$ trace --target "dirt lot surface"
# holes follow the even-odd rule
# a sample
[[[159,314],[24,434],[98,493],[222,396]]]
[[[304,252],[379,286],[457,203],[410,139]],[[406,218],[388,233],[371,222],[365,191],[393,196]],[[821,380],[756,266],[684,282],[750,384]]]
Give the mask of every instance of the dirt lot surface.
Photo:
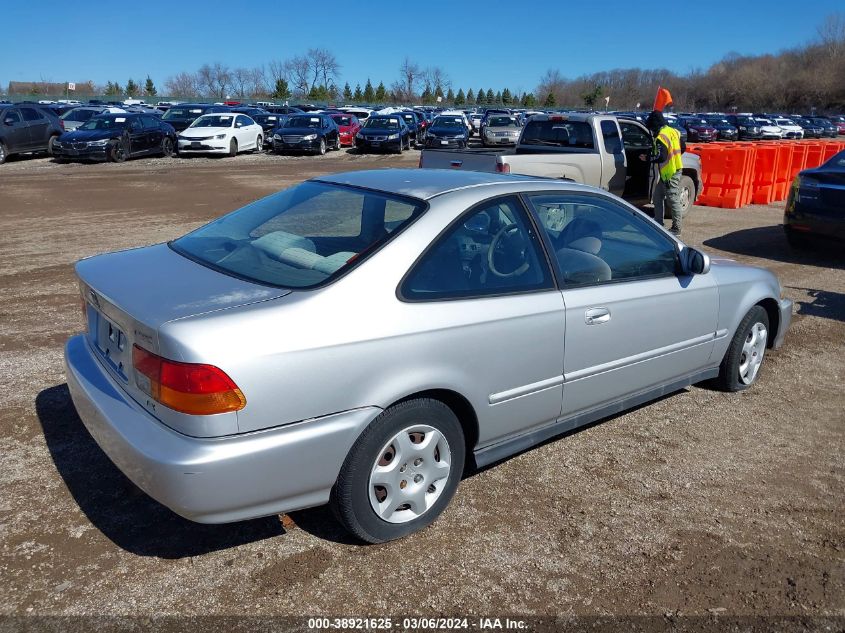
[[[363,546],[349,540],[323,508],[231,525],[203,526],[180,519],[136,489],[108,460],[81,425],[68,395],[62,363],[62,343],[81,328],[78,291],[72,271],[73,261],[96,253],[164,241],[262,196],[314,175],[343,170],[416,165],[417,154],[367,157],[344,152],[320,157],[241,156],[234,159],[148,159],[117,165],[58,165],[45,158],[11,160],[0,168],[0,357],[0,614],[239,615],[538,615],[577,616],[650,615],[669,623],[682,616],[700,616],[705,623],[732,616],[790,616],[784,627],[821,627],[816,617],[829,615],[838,631],[845,615],[845,390],[845,271],[842,254],[821,250],[802,255],[787,248],[780,229],[782,205],[730,211],[696,206],[687,220],[684,237],[692,245],[775,270],[797,310],[784,347],[768,356],[758,384],[749,391],[730,395],[699,385],[551,442],[466,478],[443,517],[419,535],[383,546]]]

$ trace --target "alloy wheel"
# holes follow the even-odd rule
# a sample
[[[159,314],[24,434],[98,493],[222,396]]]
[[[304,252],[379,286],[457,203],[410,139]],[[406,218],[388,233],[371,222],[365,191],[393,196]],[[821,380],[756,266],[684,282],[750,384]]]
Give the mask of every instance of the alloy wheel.
[[[767,330],[765,325],[760,322],[756,322],[749,331],[743,344],[742,349],[739,366],[739,377],[743,384],[748,385],[753,383],[761,366],[765,352],[767,340]]]

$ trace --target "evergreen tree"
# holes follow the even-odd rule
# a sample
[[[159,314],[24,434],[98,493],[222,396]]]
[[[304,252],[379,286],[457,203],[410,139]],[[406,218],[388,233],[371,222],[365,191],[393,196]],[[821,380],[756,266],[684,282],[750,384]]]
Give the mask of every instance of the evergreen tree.
[[[130,78],[126,84],[125,93],[127,96],[132,97],[136,96],[138,92],[138,85]]]
[[[151,97],[157,95],[157,90],[152,80],[148,74],[145,83],[144,94]]]
[[[348,82],[346,82],[343,91],[343,97],[345,101],[350,102],[353,98],[353,94]]]
[[[496,105],[497,104],[501,104],[503,103],[502,98],[502,92],[498,90],[494,97]]]
[[[286,80],[281,78],[276,80],[274,90],[270,96],[275,99],[286,100],[290,98],[291,94],[288,84]]]
[[[466,95],[466,103],[471,104],[475,102],[475,96],[473,91],[470,87]]]
[[[466,98],[462,89],[459,89],[458,93],[457,94],[454,99],[455,106],[456,105],[464,105],[466,102]]]
[[[441,85],[438,83],[435,87],[434,96],[435,98],[440,96],[441,100],[444,96],[443,90]]]
[[[377,103],[384,103],[386,99],[386,89],[383,83],[381,81],[376,89],[375,95],[375,99]]]
[[[511,93],[509,89],[505,88],[501,94],[501,102],[506,105],[510,104],[512,101],[512,97]]]
[[[426,84],[425,88],[420,96],[420,98],[423,104],[430,104],[434,102],[434,95],[431,90],[430,85]]]
[[[359,102],[363,101],[363,93],[361,89],[360,84],[356,84],[356,87],[354,93],[353,98],[355,102]]]
[[[488,89],[485,96],[485,102],[487,105],[491,105],[494,103],[495,97],[494,93],[493,93],[492,89]]]
[[[447,102],[451,104],[456,102],[456,97],[452,89],[453,88],[449,88],[445,98]]]
[[[369,78],[368,77],[366,84],[363,94],[364,101],[368,103],[372,103],[375,98],[375,92],[373,87]]]
[[[476,100],[475,99],[476,105],[481,105],[485,102],[484,101],[485,94],[483,89],[479,89],[477,93]]]
[[[549,93],[545,100],[543,105],[548,108],[550,107],[554,107],[556,104],[556,100],[554,95],[551,91]]]

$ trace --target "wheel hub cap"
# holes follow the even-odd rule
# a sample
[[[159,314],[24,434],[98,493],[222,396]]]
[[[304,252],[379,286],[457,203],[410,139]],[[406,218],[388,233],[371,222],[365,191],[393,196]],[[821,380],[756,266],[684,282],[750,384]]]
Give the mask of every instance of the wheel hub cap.
[[[765,352],[767,340],[767,330],[764,324],[757,322],[752,327],[744,341],[740,358],[739,373],[740,380],[745,384],[749,385],[753,383],[761,366]]]
[[[381,519],[391,523],[404,523],[419,517],[432,507],[444,490],[451,470],[451,454],[448,443],[441,432],[429,425],[415,425],[398,432],[383,446],[376,461],[371,470],[368,486],[371,507]]]

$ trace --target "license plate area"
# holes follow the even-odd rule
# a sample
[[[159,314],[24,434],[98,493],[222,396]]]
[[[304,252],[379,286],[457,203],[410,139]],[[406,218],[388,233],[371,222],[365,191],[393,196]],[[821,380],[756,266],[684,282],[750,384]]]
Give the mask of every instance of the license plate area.
[[[194,148],[199,148],[201,147],[201,143],[197,141],[193,141],[192,143],[191,141],[191,147]]]
[[[106,363],[124,382],[128,382],[128,374],[131,364],[131,347],[125,333],[114,323],[93,307],[89,306],[88,310],[89,318],[89,330],[96,348],[102,358]]]

